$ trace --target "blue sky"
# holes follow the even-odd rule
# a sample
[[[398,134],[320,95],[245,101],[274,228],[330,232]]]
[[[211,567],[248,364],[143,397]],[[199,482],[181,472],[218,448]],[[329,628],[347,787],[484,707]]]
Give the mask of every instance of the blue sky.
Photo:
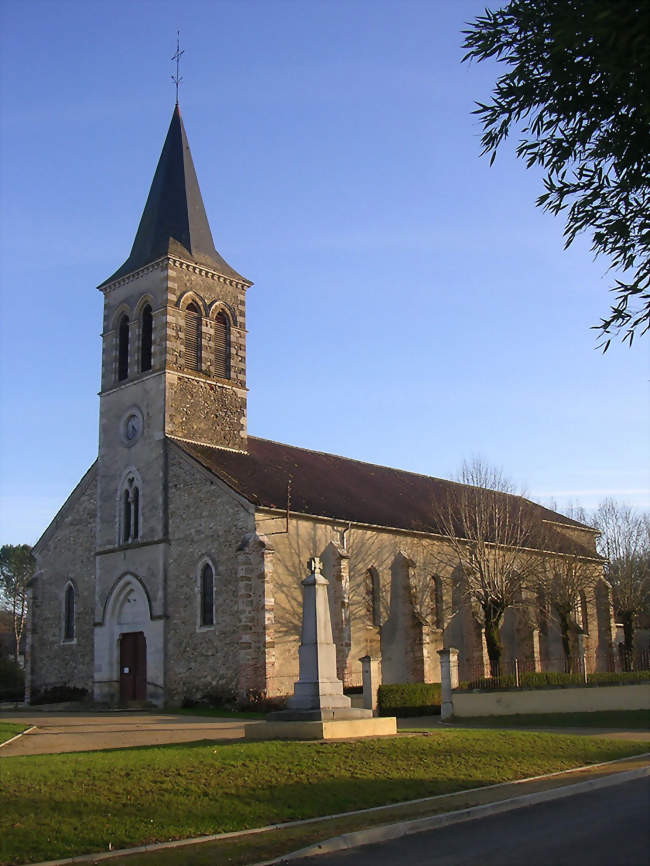
[[[485,4],[468,0],[191,0],[179,2],[3,0],[0,9],[2,31],[0,145],[0,406],[0,543],[35,542],[96,455],[102,295],[94,289],[127,258],[173,109],[172,62],[177,27],[184,47],[181,107],[217,249],[235,268],[256,283],[248,294],[249,431],[255,435],[442,477],[453,477],[463,460],[477,454],[498,465],[535,499],[594,506],[607,494],[649,508],[648,340],[599,353],[591,326],[609,307],[607,261],[593,261],[586,238],[563,252],[562,222],[534,208],[540,179],[505,149],[492,167],[480,156],[480,126],[472,115],[473,101],[488,98],[497,66],[460,64],[463,23],[481,13]]]

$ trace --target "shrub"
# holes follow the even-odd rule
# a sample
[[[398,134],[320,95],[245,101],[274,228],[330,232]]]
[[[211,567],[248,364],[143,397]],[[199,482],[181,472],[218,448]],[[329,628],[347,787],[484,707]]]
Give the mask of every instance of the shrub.
[[[32,696],[31,704],[46,704],[85,701],[88,697],[88,690],[84,688],[62,685],[35,692]]]
[[[246,699],[238,701],[238,709],[244,712],[259,712],[264,713],[282,710],[286,707],[287,698],[283,696],[275,697],[267,697],[266,692],[253,689],[249,689],[247,693]]]
[[[588,674],[588,681],[585,685],[583,673],[552,672],[525,672],[519,675],[520,689],[566,688],[573,687],[593,687],[601,685],[624,683],[637,683],[650,680],[650,671],[620,672],[598,672]],[[470,681],[464,681],[459,684],[459,690],[508,690],[516,688],[514,675],[505,675],[500,677],[492,678],[486,677]]]
[[[382,684],[378,690],[378,710],[380,716],[397,716],[401,717],[436,714],[440,714],[441,688],[440,683],[403,683],[401,684]]]
[[[0,659],[0,701],[23,701],[24,697],[24,672],[16,662],[3,655]]]

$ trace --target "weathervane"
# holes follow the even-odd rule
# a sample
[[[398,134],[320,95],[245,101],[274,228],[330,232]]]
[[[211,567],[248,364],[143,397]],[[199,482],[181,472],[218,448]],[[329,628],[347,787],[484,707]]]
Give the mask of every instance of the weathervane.
[[[172,74],[170,79],[175,83],[176,93],[176,103],[178,106],[178,95],[179,85],[183,80],[179,73],[179,65],[181,56],[184,54],[184,50],[180,50],[180,32],[178,29],[177,34],[177,45],[176,52],[171,59],[176,61],[176,75]]]

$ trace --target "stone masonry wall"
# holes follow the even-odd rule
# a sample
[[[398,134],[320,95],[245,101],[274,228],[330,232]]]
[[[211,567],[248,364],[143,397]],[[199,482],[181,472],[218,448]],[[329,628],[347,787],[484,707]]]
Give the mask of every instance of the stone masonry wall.
[[[325,577],[330,581],[330,604],[335,634],[341,635],[341,624],[337,622],[337,598],[339,594],[340,560],[331,553],[345,541],[345,553],[349,558],[349,584],[346,614],[349,619],[349,645],[344,672],[347,685],[361,685],[361,656],[377,652],[376,628],[369,628],[369,568],[376,569],[380,582],[380,650],[387,660],[386,675],[390,674],[391,645],[400,650],[399,663],[392,666],[406,678],[439,681],[440,673],[437,650],[444,646],[454,646],[460,650],[460,658],[478,666],[486,664],[484,640],[470,607],[457,585],[457,568],[448,546],[441,539],[387,530],[351,527],[331,521],[292,516],[286,533],[284,517],[271,518],[271,513],[260,510],[256,518],[259,533],[266,534],[273,546],[274,651],[275,657],[274,674],[269,674],[269,694],[290,694],[298,675],[298,650],[302,608],[301,580],[307,575],[307,560],[314,555],[323,559]],[[526,659],[531,654],[532,636],[524,636],[514,629],[511,651]],[[599,635],[594,627],[588,637],[588,651],[594,659],[600,653],[599,644],[608,641],[608,634],[602,626]],[[435,614],[430,585],[434,574],[442,579],[442,612]],[[391,611],[393,599],[399,599],[399,610]]]
[[[167,374],[166,431],[168,435],[203,443],[220,445],[228,448],[240,450],[245,447],[246,423],[246,399],[245,394],[225,385],[181,375]]]
[[[238,687],[239,665],[239,622],[238,549],[244,536],[255,528],[250,508],[240,502],[219,482],[193,463],[172,445],[169,450],[169,524],[170,532],[169,573],[167,591],[166,664],[166,695],[168,703],[179,704],[186,698],[196,699],[211,692],[236,692]],[[200,627],[199,610],[199,573],[202,563],[208,561],[215,570],[215,626]]]
[[[64,506],[45,536],[35,547],[38,568],[32,591],[32,609],[30,615],[29,677],[32,696],[47,689],[58,686],[85,688],[92,696],[93,668],[93,627],[94,615],[96,478],[94,466],[85,477]],[[70,580],[75,588],[75,640],[68,642],[63,640],[65,588]]]

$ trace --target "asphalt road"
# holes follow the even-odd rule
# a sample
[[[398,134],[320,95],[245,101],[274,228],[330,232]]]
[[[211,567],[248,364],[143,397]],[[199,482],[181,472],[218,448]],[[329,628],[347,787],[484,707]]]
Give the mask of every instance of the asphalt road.
[[[580,866],[647,866],[650,862],[650,779],[644,778],[623,784],[521,809],[504,814],[468,822],[391,841],[337,853],[290,861],[290,866],[417,866]]]

